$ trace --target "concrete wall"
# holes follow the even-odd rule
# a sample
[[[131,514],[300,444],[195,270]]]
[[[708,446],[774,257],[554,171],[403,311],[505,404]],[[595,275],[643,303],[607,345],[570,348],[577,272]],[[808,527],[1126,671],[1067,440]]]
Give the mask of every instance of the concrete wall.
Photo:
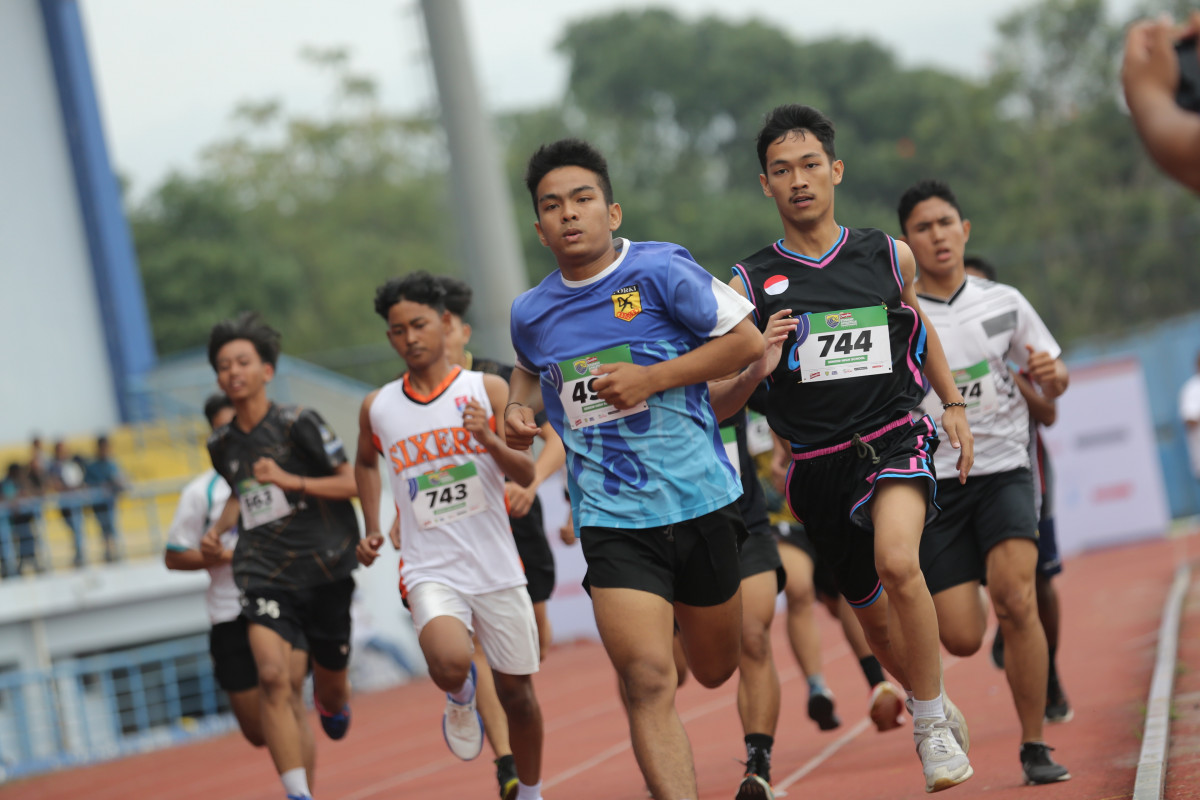
[[[4,109],[4,123],[0,129],[0,289],[0,442],[22,440],[35,430],[49,437],[61,432],[84,432],[109,428],[119,420],[114,387],[97,300],[97,295],[42,15],[36,0],[8,0],[0,3],[0,109]]]

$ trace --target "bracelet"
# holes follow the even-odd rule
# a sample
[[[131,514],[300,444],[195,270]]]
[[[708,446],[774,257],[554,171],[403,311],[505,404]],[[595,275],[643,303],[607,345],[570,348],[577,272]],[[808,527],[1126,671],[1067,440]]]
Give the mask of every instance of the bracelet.
[[[508,403],[505,407],[502,417],[507,417],[507,412],[513,405],[520,406],[524,406],[524,404],[517,401],[513,401]]]
[[[948,409],[952,407],[960,407],[965,409],[968,405],[964,402],[951,402],[947,403],[941,403],[944,410]]]

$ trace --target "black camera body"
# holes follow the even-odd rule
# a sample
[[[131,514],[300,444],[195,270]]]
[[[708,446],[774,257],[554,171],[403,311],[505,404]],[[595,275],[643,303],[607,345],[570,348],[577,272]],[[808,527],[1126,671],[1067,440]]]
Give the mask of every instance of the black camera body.
[[[1175,47],[1180,69],[1180,78],[1175,97],[1177,103],[1180,107],[1200,114],[1200,61],[1197,56],[1197,42],[1200,37],[1191,36],[1178,42]]]

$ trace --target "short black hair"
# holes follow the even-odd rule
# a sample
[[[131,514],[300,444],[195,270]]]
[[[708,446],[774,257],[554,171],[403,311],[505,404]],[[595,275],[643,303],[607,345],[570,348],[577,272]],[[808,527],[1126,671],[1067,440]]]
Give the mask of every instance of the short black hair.
[[[907,221],[916,205],[926,200],[936,197],[948,202],[958,213],[962,219],[962,212],[956,197],[948,184],[943,181],[934,179],[924,179],[909,187],[901,196],[898,206],[898,215],[901,233],[905,232]]]
[[[441,313],[447,309],[446,299],[446,290],[438,278],[423,270],[418,270],[390,280],[377,288],[374,303],[375,312],[386,321],[391,307],[403,300],[409,301],[429,306]]]
[[[979,256],[972,255],[964,257],[964,268],[972,268],[982,273],[988,280],[997,281],[998,274],[996,268],[987,260]]]
[[[461,319],[464,318],[473,298],[473,290],[467,283],[459,279],[448,276],[437,276],[438,280],[445,292],[444,302],[446,310]]]
[[[203,408],[204,414],[211,427],[214,419],[221,410],[227,408],[233,408],[233,404],[229,397],[223,393],[215,393],[206,398]]]
[[[769,146],[794,131],[808,131],[820,142],[831,162],[836,160],[835,147],[835,132],[833,122],[815,107],[799,104],[786,104],[778,106],[767,113],[757,138],[757,153],[764,175],[766,171],[766,153]]]
[[[565,138],[539,147],[529,159],[525,175],[525,183],[531,195],[535,214],[538,210],[537,188],[540,182],[549,172],[562,167],[577,166],[588,170],[596,174],[606,204],[611,205],[613,201],[613,194],[606,159],[592,144],[577,138]]]
[[[281,334],[265,323],[257,312],[248,311],[240,313],[236,318],[222,321],[211,328],[208,346],[208,358],[213,369],[217,370],[217,356],[221,348],[232,341],[247,340],[253,345],[262,361],[274,367],[277,363],[280,351]]]

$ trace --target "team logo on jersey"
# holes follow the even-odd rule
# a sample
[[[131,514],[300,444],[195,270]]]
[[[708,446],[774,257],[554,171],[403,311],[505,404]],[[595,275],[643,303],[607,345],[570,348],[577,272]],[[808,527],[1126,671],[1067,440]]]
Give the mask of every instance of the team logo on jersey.
[[[463,412],[470,402],[471,398],[468,396],[459,396],[454,398],[455,405],[458,412]]]
[[[624,287],[610,295],[614,305],[614,317],[629,322],[642,311],[642,304],[638,285],[633,285]]]
[[[767,295],[779,295],[788,289],[789,285],[789,281],[787,277],[783,275],[774,275],[766,280],[763,285]]]

